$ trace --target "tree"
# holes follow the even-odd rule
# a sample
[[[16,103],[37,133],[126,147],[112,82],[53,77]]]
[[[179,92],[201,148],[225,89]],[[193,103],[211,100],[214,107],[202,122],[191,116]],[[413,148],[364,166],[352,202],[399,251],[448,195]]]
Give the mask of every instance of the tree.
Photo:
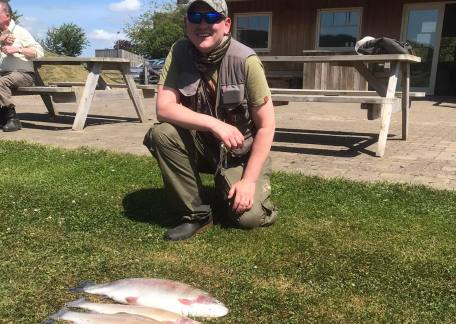
[[[43,47],[47,50],[54,53],[62,55],[71,56],[77,56],[81,54],[82,50],[88,46],[89,42],[86,37],[84,31],[80,27],[73,23],[66,23],[61,26],[56,28],[54,27],[49,29],[47,32],[46,38],[41,42]]]
[[[154,11],[150,10],[144,13],[131,24],[126,26],[125,31],[131,40],[133,48],[133,51],[146,57],[153,58],[164,57],[169,52],[170,48],[175,41],[184,36],[184,30],[183,25],[185,13],[185,7],[167,4],[159,11]]]
[[[17,10],[13,10],[12,14],[12,18],[15,22],[17,25],[20,21],[20,19],[23,15],[18,12]]]
[[[130,41],[128,40],[117,40],[115,43],[113,48],[116,50],[121,49],[128,51],[131,51],[132,47],[132,45]]]

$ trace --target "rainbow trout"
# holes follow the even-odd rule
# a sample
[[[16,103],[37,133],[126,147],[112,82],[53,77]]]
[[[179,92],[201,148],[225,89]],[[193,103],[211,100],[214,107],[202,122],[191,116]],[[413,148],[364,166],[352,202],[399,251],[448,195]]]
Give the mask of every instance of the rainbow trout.
[[[96,285],[88,283],[76,288],[70,289],[72,292],[82,291],[87,293],[106,296],[120,303],[133,305],[153,307],[165,310],[185,316],[196,317],[220,317],[228,314],[228,309],[219,301],[212,297],[206,292],[186,284],[170,280],[148,278],[133,278],[119,280],[109,283]]]
[[[70,311],[66,309],[62,309],[62,310],[55,314],[48,317],[52,320],[59,320],[68,321],[72,323],[79,324],[102,324],[106,323],[115,324],[134,324],[139,323],[148,324],[146,323],[155,324],[159,324],[162,322],[141,316],[129,314],[109,314],[87,313],[78,312]]]
[[[92,303],[82,298],[65,304],[66,307],[73,307],[80,308],[103,314],[110,314],[125,313],[143,316],[149,318],[169,324],[198,324],[200,323],[187,317],[165,310],[152,307],[117,304],[106,304]]]

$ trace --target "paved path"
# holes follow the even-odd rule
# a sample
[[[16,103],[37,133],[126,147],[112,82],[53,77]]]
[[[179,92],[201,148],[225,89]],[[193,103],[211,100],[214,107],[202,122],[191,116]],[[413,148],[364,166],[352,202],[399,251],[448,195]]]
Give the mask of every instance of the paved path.
[[[287,106],[276,106],[277,130],[273,147],[273,166],[276,170],[328,177],[341,177],[355,180],[400,182],[426,185],[438,188],[456,190],[456,99],[451,102],[415,101],[412,106],[410,125],[410,135],[407,141],[401,141],[400,113],[394,115],[384,158],[375,158],[376,142],[380,121],[367,121],[365,111],[355,104],[348,104],[294,103]],[[45,108],[39,97],[17,97],[17,109],[24,127],[22,131],[11,133],[0,132],[0,139],[32,141],[67,148],[74,148],[84,146],[143,155],[149,154],[142,144],[143,136],[155,119],[154,111],[155,107],[153,98],[145,100],[150,122],[144,124],[138,123],[133,107],[128,100],[120,100],[109,102],[96,99],[86,127],[83,131],[72,131],[71,126],[74,116],[75,106],[71,104],[60,104],[62,116],[51,122],[47,117]]]

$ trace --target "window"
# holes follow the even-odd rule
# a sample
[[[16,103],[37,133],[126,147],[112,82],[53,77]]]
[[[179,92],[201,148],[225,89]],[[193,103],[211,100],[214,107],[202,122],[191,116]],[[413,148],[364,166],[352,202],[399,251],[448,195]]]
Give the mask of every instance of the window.
[[[361,9],[336,9],[334,10],[322,10],[318,12],[318,23],[317,48],[342,49],[353,49],[356,42],[360,37],[361,13]]]
[[[270,30],[271,26],[271,13],[256,13],[252,14],[235,14],[234,38],[246,45],[257,51],[269,51],[271,42],[270,38],[271,32]]]

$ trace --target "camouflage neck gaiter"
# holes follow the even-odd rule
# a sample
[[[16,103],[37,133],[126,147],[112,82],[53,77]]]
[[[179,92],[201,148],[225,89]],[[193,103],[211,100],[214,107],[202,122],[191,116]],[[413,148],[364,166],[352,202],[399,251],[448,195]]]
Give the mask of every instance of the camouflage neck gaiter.
[[[203,73],[207,71],[216,64],[221,62],[227,51],[230,45],[231,39],[231,35],[226,35],[223,39],[221,43],[212,51],[207,54],[200,53],[195,47],[195,54],[194,58],[195,64],[198,70]]]

